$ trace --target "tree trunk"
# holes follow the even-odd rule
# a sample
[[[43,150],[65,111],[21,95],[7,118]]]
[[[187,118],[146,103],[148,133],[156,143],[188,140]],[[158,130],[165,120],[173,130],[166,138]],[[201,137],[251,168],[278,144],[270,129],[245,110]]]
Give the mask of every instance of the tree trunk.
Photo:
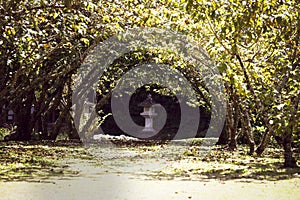
[[[73,123],[74,121],[72,117],[70,111],[67,115],[66,121],[68,129],[68,135],[69,139],[81,140],[80,139],[80,137],[76,128],[75,127],[74,123]]]
[[[243,72],[247,86],[253,96],[255,103],[256,107],[260,110],[263,117],[263,120],[268,129],[268,131],[264,134],[263,139],[256,150],[256,152],[259,156],[260,155],[263,153],[269,142],[271,137],[274,133],[274,131],[272,126],[269,122],[269,119],[267,113],[266,113],[264,105],[260,99],[257,95],[252,85],[247,71],[241,58],[239,54],[236,54],[236,58],[237,58],[243,71]]]
[[[249,116],[248,111],[245,110],[241,108],[241,113],[242,117],[241,120],[242,126],[244,131],[243,131],[247,138],[250,149],[249,154],[252,155],[253,155],[255,148],[255,144],[252,131],[252,127],[251,125]]]
[[[16,132],[16,136],[13,138],[10,139],[14,140],[23,141],[27,141],[31,139],[31,134],[33,129],[33,125],[30,123],[31,115],[32,99],[29,94],[27,98],[24,102],[22,98],[20,98],[20,102],[17,105],[15,111],[15,122],[17,127]]]
[[[233,151],[237,149],[236,132],[235,134],[235,132],[231,130],[230,133],[230,138],[228,146],[229,146],[229,149]]]
[[[49,134],[49,139],[52,140],[56,140],[56,139],[60,132],[63,125],[64,115],[64,111],[61,111],[59,116],[56,120],[54,124],[54,126],[50,135]]]
[[[226,123],[228,122],[225,122],[225,127],[224,125],[223,131],[222,131],[217,143],[215,144],[220,145],[224,145],[228,144],[229,140],[229,137]]]
[[[298,95],[294,102],[294,109],[291,109],[291,117],[289,121],[290,121],[288,129],[283,133],[285,133],[283,139],[284,157],[284,167],[289,167],[293,168],[298,167],[295,158],[293,157],[292,148],[292,135],[295,131],[294,128],[297,127],[297,112],[299,107],[300,95]],[[296,131],[298,131],[297,128]]]
[[[284,138],[283,140],[284,156],[284,167],[289,168],[293,168],[298,167],[297,164],[297,163],[294,157],[293,158],[292,148],[292,144],[291,146],[292,140],[292,136],[291,134],[287,134]]]
[[[49,129],[48,125],[49,127],[48,122],[49,120],[47,114],[42,113],[44,114],[41,115],[41,119],[42,133],[42,139],[47,139],[48,141],[49,137],[49,130],[47,129]]]
[[[261,155],[264,151],[269,143],[271,138],[274,134],[274,132],[273,128],[269,122],[268,118],[266,117],[264,117],[264,122],[266,125],[268,129],[264,134],[263,137],[262,141],[261,141],[256,150],[256,153],[259,155]]]
[[[229,141],[228,145],[230,150],[236,150],[237,148],[237,134],[238,118],[238,113],[236,107],[236,103],[234,103],[234,109],[230,106],[232,106],[232,104],[228,104],[228,115],[227,115],[229,134]]]
[[[228,143],[227,143],[230,150],[236,150],[237,148],[237,130],[238,126],[239,114],[238,108],[239,108],[237,95],[234,90],[233,86],[231,83],[225,82],[225,86],[228,91],[229,98],[227,103],[226,112],[226,122],[225,127],[223,132],[224,132],[222,137],[228,141]],[[224,135],[225,134],[226,132],[226,135]],[[219,140],[220,142],[220,137]]]

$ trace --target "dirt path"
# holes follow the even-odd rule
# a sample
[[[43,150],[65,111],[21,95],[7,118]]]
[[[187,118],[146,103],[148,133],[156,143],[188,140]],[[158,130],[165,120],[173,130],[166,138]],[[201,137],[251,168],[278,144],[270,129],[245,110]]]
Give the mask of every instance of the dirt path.
[[[185,181],[179,180],[146,180],[143,176],[139,177],[128,174],[112,174],[114,173],[103,174],[103,169],[99,169],[98,175],[94,168],[93,173],[83,170],[80,177],[75,177],[64,180],[52,180],[48,183],[43,182],[39,183],[18,182],[0,183],[0,189],[1,199],[22,199],[26,200],[33,199],[40,200],[67,199],[82,199],[86,200],[90,199],[117,200],[166,200],[177,199],[181,200],[188,199],[217,199],[228,200],[248,199],[289,200],[287,199],[295,200],[300,199],[300,179],[284,180],[274,182],[264,181],[253,181],[249,180],[237,181],[232,180],[228,181],[209,180],[207,181],[193,181],[189,180]],[[90,167],[89,165],[86,169],[87,171]]]
[[[156,200],[213,199],[230,200],[249,199],[257,200],[261,199],[276,200],[300,200],[300,181],[299,170],[285,171],[274,165],[277,161],[267,156],[263,158],[255,158],[247,156],[242,152],[230,156],[219,150],[214,152],[203,160],[199,154],[200,150],[180,145],[169,146],[153,145],[151,146],[142,146],[98,147],[90,149],[97,158],[93,160],[89,159],[71,158],[61,160],[59,164],[68,170],[60,175],[34,179],[33,182],[25,181],[0,182],[0,199],[7,200],[11,199],[38,200],[51,199],[82,200],[94,199],[107,200]]]
[[[0,189],[1,199],[6,200],[14,200],[18,199],[31,200],[57,200],[61,199],[68,200],[93,200],[97,199],[104,200],[161,200],[208,199],[237,200],[241,199],[245,200],[250,199],[256,200],[260,199],[277,200],[295,200],[300,199],[300,179],[294,179],[275,181],[262,181],[242,179],[243,180],[230,180],[226,181],[220,180],[205,179],[199,180],[182,180],[182,178],[176,178],[172,180],[164,180],[150,179],[144,175],[137,175],[137,173],[107,173],[107,169],[95,166],[95,163],[84,161],[72,161],[68,161],[73,170],[81,170],[77,177],[54,178],[40,181],[40,183],[32,182],[0,182]]]

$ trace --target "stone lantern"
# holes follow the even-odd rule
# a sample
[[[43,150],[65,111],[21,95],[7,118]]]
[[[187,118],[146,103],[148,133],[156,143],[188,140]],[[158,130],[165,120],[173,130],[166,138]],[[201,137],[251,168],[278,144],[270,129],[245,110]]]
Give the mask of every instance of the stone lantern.
[[[155,113],[154,106],[153,106],[155,103],[152,98],[150,93],[147,98],[142,102],[139,105],[139,106],[144,108],[143,112],[140,115],[144,117],[145,119],[145,126],[142,131],[142,133],[147,133],[152,134],[156,131],[153,128],[153,117],[157,116],[157,113]]]

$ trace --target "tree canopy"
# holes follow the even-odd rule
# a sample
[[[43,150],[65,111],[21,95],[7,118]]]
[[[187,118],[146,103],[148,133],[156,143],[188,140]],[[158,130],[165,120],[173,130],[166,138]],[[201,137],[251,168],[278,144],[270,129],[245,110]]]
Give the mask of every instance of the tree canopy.
[[[292,145],[299,148],[300,118],[299,104],[300,92],[300,52],[299,48],[300,32],[300,5],[296,0],[244,1],[233,0],[215,1],[190,0],[142,1],[129,0],[123,1],[76,1],[68,0],[58,1],[36,0],[1,0],[0,9],[0,100],[1,114],[12,108],[15,114],[16,135],[10,139],[21,140],[29,140],[37,133],[41,133],[40,139],[55,139],[61,130],[61,124],[67,120],[67,131],[70,138],[79,138],[70,112],[72,104],[72,79],[87,56],[98,44],[110,37],[134,27],[153,27],[177,32],[186,35],[201,44],[215,62],[223,79],[227,101],[226,123],[219,142],[229,144],[231,149],[236,149],[238,139],[244,136],[249,144],[251,153],[262,154],[273,137],[284,149],[285,166],[295,166],[296,162],[292,153]],[[197,71],[184,59],[170,50],[154,49],[143,49],[126,55],[115,61],[108,72],[99,79],[99,111],[121,76],[137,63],[146,62],[163,63],[180,71],[189,81],[198,95],[199,105],[203,105],[210,110],[210,96]],[[54,131],[50,133],[47,126],[49,114],[57,110],[61,110],[55,122]],[[2,124],[6,120],[0,119]]]

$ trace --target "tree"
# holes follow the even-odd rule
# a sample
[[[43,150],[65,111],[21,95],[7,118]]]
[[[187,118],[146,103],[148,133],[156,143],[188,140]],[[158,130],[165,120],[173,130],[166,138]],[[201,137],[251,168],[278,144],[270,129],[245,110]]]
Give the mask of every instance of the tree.
[[[89,26],[95,27],[96,19],[100,19],[99,15],[93,15],[93,8],[90,3],[86,2],[77,3],[68,1],[64,2],[60,1],[55,2],[47,1],[23,0],[25,1],[1,1],[0,13],[1,19],[1,35],[0,41],[2,45],[0,50],[1,64],[0,103],[1,109],[5,103],[6,107],[14,110],[17,129],[13,139],[18,140],[30,140],[33,132],[42,132],[42,138],[46,139],[53,137],[48,134],[46,125],[48,114],[58,109],[63,110],[63,115],[68,115],[71,106],[70,97],[71,92],[70,83],[71,76],[79,66],[92,39],[97,41],[97,30],[93,29],[89,29]],[[56,120],[57,126],[61,120]],[[32,106],[34,106],[34,112],[32,112]]]
[[[296,162],[292,155],[291,146],[292,136],[299,132],[299,68],[299,4],[295,1],[277,1],[212,1],[207,2],[201,1],[188,1],[187,4],[188,11],[194,14],[195,18],[200,22],[206,24],[209,31],[206,36],[208,42],[207,49],[210,53],[217,61],[224,74],[224,79],[228,96],[229,105],[235,105],[233,116],[229,111],[227,122],[230,128],[230,146],[234,148],[236,138],[235,136],[237,120],[241,121],[248,136],[249,141],[253,148],[252,134],[253,130],[261,127],[256,126],[257,122],[262,121],[265,132],[261,141],[256,150],[257,154],[261,155],[269,142],[271,136],[277,135],[281,140],[285,151],[284,155],[286,167],[292,167],[296,166]]]
[[[146,1],[142,4],[134,1],[115,1],[111,2],[89,1],[60,1],[24,0],[16,2],[17,1],[1,1],[0,13],[1,17],[1,45],[0,53],[1,59],[0,108],[4,105],[15,112],[16,134],[10,139],[19,140],[30,140],[34,132],[41,132],[41,139],[55,139],[60,129],[63,119],[69,119],[69,130],[75,130],[70,113],[72,88],[71,79],[90,51],[100,42],[120,31],[135,27],[159,27],[169,29],[185,30],[188,19],[179,8],[179,4],[175,2],[170,3]],[[54,131],[50,133],[47,128],[48,114],[60,109],[60,114],[55,123]],[[70,131],[70,137],[79,137],[74,134]],[[159,61],[167,60],[166,54]],[[157,12],[158,8],[164,9],[162,13]],[[194,81],[195,88],[198,88],[196,79]],[[192,25],[186,28],[191,29]],[[32,113],[32,106],[35,107]]]
[[[228,134],[230,149],[236,149],[239,133],[244,134],[249,143],[251,153],[262,154],[273,136],[284,148],[285,167],[297,166],[292,153],[292,138],[299,138],[300,118],[299,106],[300,86],[299,68],[300,58],[299,43],[300,31],[299,6],[296,0],[278,1],[274,0],[240,1],[235,0],[217,1],[170,1],[145,1],[141,4],[137,1],[69,1],[22,0],[18,2],[9,0],[1,1],[0,12],[1,31],[0,40],[0,78],[0,107],[12,108],[16,114],[15,120],[17,127],[15,140],[30,140],[33,132],[42,132],[41,138],[54,140],[60,130],[63,119],[68,119],[70,137],[79,137],[74,126],[74,121],[70,115],[72,92],[72,79],[88,54],[101,42],[111,36],[135,27],[155,27],[179,32],[189,36],[203,45],[216,62],[223,77],[228,104],[225,129]],[[170,49],[164,50],[152,48],[132,52],[113,63],[109,70],[99,81],[99,93],[98,110],[100,110],[120,77],[137,63],[145,61],[164,63],[181,72],[189,81],[198,95],[199,103],[210,109],[210,95],[194,67]],[[46,125],[48,114],[58,109],[62,111],[55,123],[54,132],[48,133]],[[254,133],[258,131],[263,132],[256,149]]]

